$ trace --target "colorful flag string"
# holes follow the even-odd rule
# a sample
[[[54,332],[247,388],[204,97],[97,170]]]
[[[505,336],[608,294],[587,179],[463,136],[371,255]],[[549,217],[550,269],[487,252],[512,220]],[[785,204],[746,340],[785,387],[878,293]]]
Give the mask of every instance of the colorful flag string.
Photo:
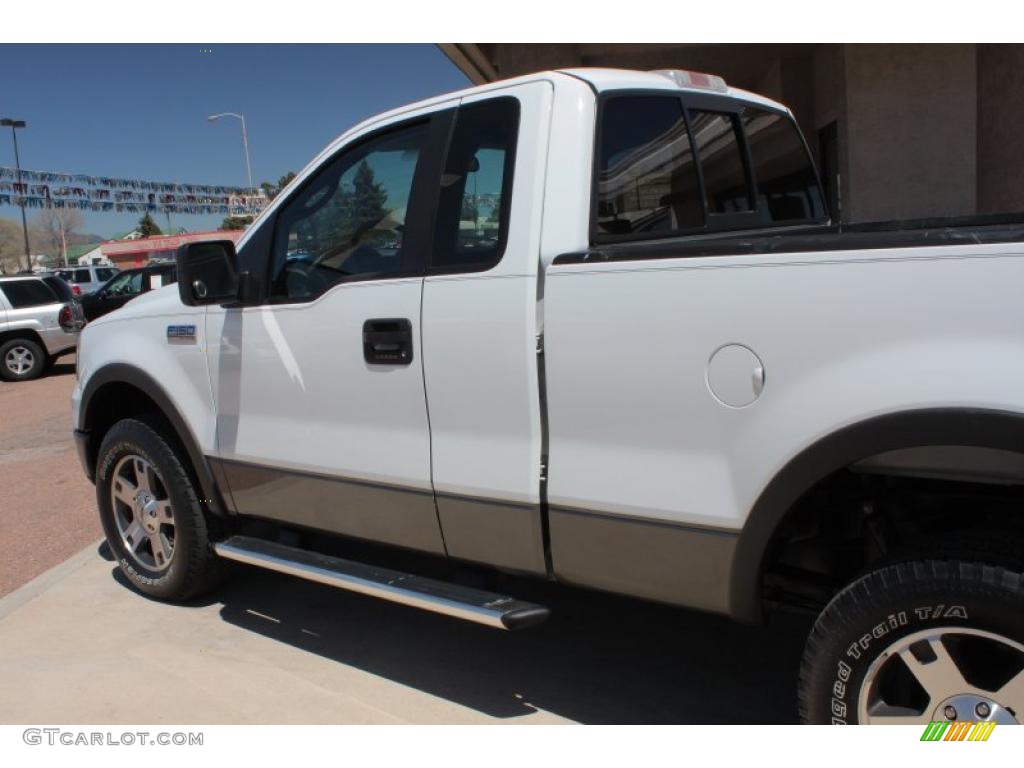
[[[17,169],[0,165],[0,204],[31,208],[51,208],[117,212],[244,215],[258,213],[268,202],[265,196],[240,187],[162,182],[28,170],[22,169],[19,177]]]

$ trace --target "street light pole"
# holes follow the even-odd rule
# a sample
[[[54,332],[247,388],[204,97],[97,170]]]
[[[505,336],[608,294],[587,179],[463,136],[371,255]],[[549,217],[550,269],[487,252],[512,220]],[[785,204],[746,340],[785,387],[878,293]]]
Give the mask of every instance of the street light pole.
[[[253,186],[249,148],[248,143],[246,121],[243,114],[231,112],[226,112],[208,116],[208,121],[213,122],[224,117],[234,117],[240,120],[241,124],[244,151],[245,155],[247,173],[248,187],[250,191],[250,196],[255,197],[255,190]]]
[[[21,209],[21,215],[23,228],[26,268],[31,271],[32,267],[31,262],[31,253],[26,219],[25,204],[26,190],[22,189],[22,175],[16,135],[16,129],[26,127],[26,122],[22,120],[16,120],[8,118],[0,119],[0,126],[11,128],[15,155],[18,184],[22,192]]]

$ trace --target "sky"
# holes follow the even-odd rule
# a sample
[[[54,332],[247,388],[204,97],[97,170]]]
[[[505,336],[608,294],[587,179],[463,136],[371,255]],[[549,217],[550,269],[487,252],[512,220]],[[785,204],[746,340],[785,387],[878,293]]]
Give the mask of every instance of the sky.
[[[22,168],[45,171],[185,183],[247,186],[240,122],[230,117],[210,124],[205,117],[220,112],[239,112],[246,116],[254,184],[276,180],[289,171],[299,171],[330,141],[362,119],[394,107],[468,86],[470,81],[433,45],[215,45],[0,45],[0,115],[28,122],[17,134]],[[108,237],[133,228],[139,213],[82,212],[88,233]],[[194,231],[218,228],[223,216],[172,214],[171,225]],[[15,166],[9,128],[0,129],[0,165]],[[21,221],[18,207],[0,205],[0,216]],[[155,221],[166,230],[166,215],[158,214]]]

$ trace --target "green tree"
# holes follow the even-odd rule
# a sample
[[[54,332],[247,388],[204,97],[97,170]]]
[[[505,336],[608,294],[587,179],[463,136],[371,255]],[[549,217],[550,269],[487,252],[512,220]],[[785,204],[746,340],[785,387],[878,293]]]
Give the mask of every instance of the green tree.
[[[162,231],[147,211],[141,219],[139,220],[137,228],[141,235],[144,237],[158,236],[163,234]]]
[[[387,193],[382,184],[376,181],[373,168],[364,160],[351,172],[346,172],[336,186],[326,185],[306,196],[304,205],[311,213],[295,223],[293,230],[296,236],[295,248],[309,251],[318,255],[342,252],[360,242],[369,235],[369,231],[386,219],[389,212],[386,206]]]
[[[243,230],[252,222],[252,217],[248,216],[226,216],[223,220],[220,226],[220,230],[230,231],[231,230]]]
[[[272,200],[295,178],[296,174],[293,170],[278,179],[276,185],[270,182],[265,181],[260,184],[261,189],[268,200]]]
[[[364,159],[357,168],[353,182],[353,189],[348,202],[355,231],[359,232],[382,221],[388,213],[385,207],[387,200],[387,194],[382,185],[376,181],[373,170]]]

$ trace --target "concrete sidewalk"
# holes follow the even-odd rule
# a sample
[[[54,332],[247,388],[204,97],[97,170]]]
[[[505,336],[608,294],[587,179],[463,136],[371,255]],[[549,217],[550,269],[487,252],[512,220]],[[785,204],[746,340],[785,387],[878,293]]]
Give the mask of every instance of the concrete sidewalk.
[[[205,599],[185,606],[158,603],[133,592],[97,543],[0,600],[0,722],[89,724],[340,723],[601,723],[792,722],[795,716],[795,675],[808,620],[782,616],[767,629],[740,627],[720,618],[544,584],[514,581],[519,596],[550,605],[554,614],[546,626],[518,633],[505,633],[254,569],[240,568],[229,582]]]

